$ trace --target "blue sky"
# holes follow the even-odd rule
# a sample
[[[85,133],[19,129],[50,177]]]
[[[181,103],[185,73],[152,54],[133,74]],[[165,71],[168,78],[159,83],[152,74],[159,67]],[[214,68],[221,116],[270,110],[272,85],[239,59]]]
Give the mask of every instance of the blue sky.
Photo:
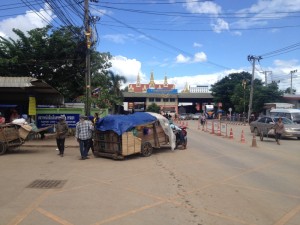
[[[284,90],[291,85],[291,71],[298,70],[293,76],[293,87],[300,94],[300,0],[287,1],[277,0],[222,0],[216,1],[176,0],[102,0],[97,3],[90,3],[90,10],[93,15],[102,17],[96,24],[98,35],[97,51],[110,52],[114,57],[112,61],[114,72],[127,78],[129,83],[135,83],[137,75],[141,74],[142,82],[149,83],[151,70],[157,82],[162,82],[166,74],[170,83],[175,83],[179,91],[186,85],[210,85],[232,72],[248,71],[252,73],[252,65],[247,59],[247,55],[262,56],[261,60],[256,66],[255,77],[265,80],[264,71],[268,71],[268,82],[280,80],[279,87]],[[14,0],[7,3],[0,3],[1,16],[0,21],[0,35],[7,37],[11,35],[11,29],[15,27],[25,31],[46,25],[46,20],[56,26],[62,22],[55,16],[55,12],[45,6],[41,0]],[[81,26],[83,22],[74,16],[74,24]],[[38,17],[39,13],[43,14],[43,17]],[[43,10],[47,8],[47,13]],[[8,5],[12,6],[10,10]]]

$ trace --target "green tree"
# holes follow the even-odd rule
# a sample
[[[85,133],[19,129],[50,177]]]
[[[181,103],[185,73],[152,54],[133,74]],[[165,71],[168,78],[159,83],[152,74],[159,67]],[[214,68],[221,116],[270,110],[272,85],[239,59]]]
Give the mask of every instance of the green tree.
[[[48,26],[43,28],[38,28],[27,32],[27,35],[21,31],[16,29],[12,30],[17,34],[18,39],[14,40],[10,38],[6,39],[0,36],[0,76],[29,76],[41,79],[58,90],[65,97],[65,101],[70,101],[85,93],[85,77],[86,63],[85,59],[86,51],[85,37],[80,27],[62,27],[55,29]],[[111,66],[109,60],[111,57],[109,53],[100,53],[91,48],[91,77],[100,80],[107,76],[105,71]]]
[[[274,82],[267,85],[268,86],[263,86],[261,81],[259,84],[257,79],[256,81],[258,82],[254,84],[253,104],[253,111],[256,112],[261,112],[264,106],[264,103],[278,102],[282,101],[283,91],[280,91],[277,83]]]
[[[120,106],[122,105],[123,101],[123,95],[121,90],[121,86],[122,82],[126,84],[127,79],[123,76],[118,75],[111,71],[108,71],[107,74],[100,75],[95,77],[94,82],[94,84],[99,85],[99,92],[100,93],[95,96],[97,97],[92,100],[98,107],[104,108],[108,108],[110,109],[112,114],[115,114],[116,112],[120,113]]]
[[[284,93],[289,94],[291,94],[291,87],[288,87],[284,92]],[[296,91],[296,89],[292,89],[292,95],[295,95]]]
[[[242,81],[244,80],[248,81],[251,80],[251,76],[252,75],[247,72],[242,72],[240,73],[234,73],[230,74],[219,81],[212,85],[211,89],[212,95],[214,98],[215,103],[221,102],[223,106],[222,108],[226,111],[230,108],[232,108],[234,112],[236,107],[239,107],[242,113],[243,103],[243,96],[244,96],[243,92],[243,88]],[[245,91],[247,91],[246,88]]]
[[[153,103],[147,107],[146,111],[150,112],[159,113],[160,113],[160,107],[155,103]]]
[[[222,102],[224,111],[226,111],[230,108],[232,108],[234,112],[238,112],[243,113],[245,108],[245,114],[248,110],[250,91],[250,86],[251,74],[246,72],[239,73],[230,74],[219,81],[213,85],[211,89],[213,97],[215,102]],[[266,86],[264,86],[261,80],[255,79],[253,83],[253,87],[254,89],[253,94],[253,98],[252,107],[254,112],[261,112],[265,103],[269,102],[273,102],[280,101],[283,92],[279,91],[277,83],[272,83]]]

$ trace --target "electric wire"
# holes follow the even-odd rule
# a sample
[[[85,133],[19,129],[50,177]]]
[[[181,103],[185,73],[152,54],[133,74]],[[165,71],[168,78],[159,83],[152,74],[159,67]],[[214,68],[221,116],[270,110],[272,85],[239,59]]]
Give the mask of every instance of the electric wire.
[[[181,53],[183,53],[189,56],[194,57],[194,55],[176,47],[157,38],[147,34],[146,33],[139,30],[129,25],[128,25],[121,21],[107,14],[105,14],[106,16],[127,27],[135,31],[136,32],[141,34],[156,42],[169,48],[176,52]],[[221,68],[230,70],[231,69],[227,67],[210,61],[206,61],[204,62]],[[97,10],[96,8],[95,10]]]

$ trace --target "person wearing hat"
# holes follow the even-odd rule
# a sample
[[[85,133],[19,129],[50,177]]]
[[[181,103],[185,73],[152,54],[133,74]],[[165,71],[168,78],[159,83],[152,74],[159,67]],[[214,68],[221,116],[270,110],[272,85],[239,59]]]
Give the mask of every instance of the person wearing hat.
[[[87,116],[80,115],[80,120],[76,125],[76,131],[75,136],[79,144],[81,156],[82,161],[83,160],[88,159],[88,153],[90,146],[90,142],[92,137],[92,133],[94,129],[94,128],[93,124],[89,121]]]
[[[58,122],[55,126],[56,132],[56,139],[57,147],[59,151],[59,152],[58,156],[59,154],[62,158],[64,154],[65,144],[65,139],[68,132],[68,127],[69,129],[67,122],[66,124],[65,118],[64,116],[60,116],[59,118],[58,116]]]
[[[5,124],[5,117],[3,117],[1,111],[0,113],[0,124]]]

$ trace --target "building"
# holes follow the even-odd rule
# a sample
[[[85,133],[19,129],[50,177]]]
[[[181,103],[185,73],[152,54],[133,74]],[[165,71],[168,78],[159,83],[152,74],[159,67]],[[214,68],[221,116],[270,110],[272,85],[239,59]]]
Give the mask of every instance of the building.
[[[184,89],[179,93],[174,84],[169,84],[167,80],[167,76],[164,77],[164,83],[156,83],[155,81],[153,72],[151,72],[150,79],[149,83],[142,84],[140,81],[140,75],[137,76],[137,82],[134,84],[128,84],[128,92],[123,93],[124,98],[124,102],[128,102],[128,111],[145,111],[147,107],[153,103],[156,103],[160,108],[162,112],[175,113],[179,114],[178,107],[183,108],[187,112],[193,113],[201,110],[201,105],[212,102],[212,98],[211,94],[208,90],[208,86],[197,86],[197,89],[193,89],[193,92],[190,91],[190,87],[186,84]],[[189,103],[188,106],[184,104]]]

